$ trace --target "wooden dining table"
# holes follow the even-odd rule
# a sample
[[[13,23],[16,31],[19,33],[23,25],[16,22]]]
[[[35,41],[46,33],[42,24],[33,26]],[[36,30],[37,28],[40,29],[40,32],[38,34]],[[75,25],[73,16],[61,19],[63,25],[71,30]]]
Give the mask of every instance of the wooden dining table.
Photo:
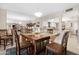
[[[33,54],[36,54],[37,52],[37,46],[38,48],[37,43],[41,42],[45,42],[46,40],[46,44],[49,44],[50,35],[38,34],[21,34],[23,38],[27,40],[28,41],[30,41],[33,45],[34,50],[33,48]],[[41,46],[39,49],[41,50]],[[42,45],[43,45],[43,44],[42,43]]]

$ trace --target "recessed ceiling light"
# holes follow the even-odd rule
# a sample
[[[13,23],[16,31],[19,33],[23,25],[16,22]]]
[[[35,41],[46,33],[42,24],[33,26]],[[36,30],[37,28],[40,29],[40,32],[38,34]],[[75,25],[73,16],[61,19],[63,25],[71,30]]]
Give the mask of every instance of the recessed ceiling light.
[[[19,24],[22,24],[22,22],[19,22]]]
[[[41,12],[37,12],[33,14],[37,17],[41,17],[42,15],[42,13]]]

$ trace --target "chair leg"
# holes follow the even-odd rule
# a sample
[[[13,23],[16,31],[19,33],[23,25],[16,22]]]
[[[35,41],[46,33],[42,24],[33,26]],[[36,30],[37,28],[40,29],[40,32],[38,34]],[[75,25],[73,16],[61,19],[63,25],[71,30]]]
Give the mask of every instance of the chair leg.
[[[16,51],[16,55],[20,55],[20,51]]]
[[[30,50],[29,51],[32,56],[34,53],[34,47],[32,46],[28,48],[30,48]]]
[[[48,52],[47,49],[46,47],[45,54],[47,55]]]
[[[0,46],[1,44],[1,39],[0,41]]]
[[[67,52],[67,51],[65,51],[64,53],[66,56]]]
[[[16,55],[20,55],[20,50],[16,48]]]
[[[27,48],[27,54],[29,54],[29,48]]]
[[[29,53],[32,54],[32,49],[33,48],[29,47]]]
[[[4,40],[4,51],[6,48],[6,40]]]

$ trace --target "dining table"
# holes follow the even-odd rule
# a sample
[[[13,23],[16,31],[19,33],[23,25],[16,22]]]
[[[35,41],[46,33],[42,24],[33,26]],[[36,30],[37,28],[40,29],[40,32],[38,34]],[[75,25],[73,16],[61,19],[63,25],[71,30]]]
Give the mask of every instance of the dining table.
[[[21,34],[23,38],[24,39],[31,42],[33,45],[33,54],[36,54],[37,52],[38,47],[37,44],[37,43],[41,42],[40,43],[44,42],[45,44],[40,44],[45,46],[42,47],[46,47],[47,44],[49,44],[50,35],[48,34],[39,34],[41,33],[29,34],[23,33]],[[40,50],[42,50],[41,46],[39,49]],[[46,42],[47,43],[45,43],[45,42]]]

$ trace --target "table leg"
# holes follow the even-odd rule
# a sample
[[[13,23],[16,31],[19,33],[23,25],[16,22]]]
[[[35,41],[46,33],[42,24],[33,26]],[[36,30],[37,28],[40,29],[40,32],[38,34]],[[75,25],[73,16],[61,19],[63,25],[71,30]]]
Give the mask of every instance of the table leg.
[[[37,42],[33,41],[34,50],[33,54],[36,55],[36,43]]]

